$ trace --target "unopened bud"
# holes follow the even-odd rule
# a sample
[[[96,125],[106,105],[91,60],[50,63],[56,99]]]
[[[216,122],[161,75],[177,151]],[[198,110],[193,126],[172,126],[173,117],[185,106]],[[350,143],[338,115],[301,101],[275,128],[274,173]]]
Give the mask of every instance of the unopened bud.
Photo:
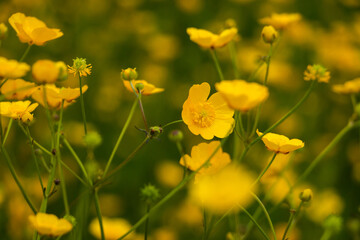
[[[182,141],[183,137],[183,135],[182,131],[176,129],[176,130],[171,131],[169,135],[169,139],[172,141],[177,142]]]
[[[329,229],[331,232],[336,233],[340,232],[342,228],[343,224],[343,219],[339,216],[335,215],[331,215],[327,217],[324,222],[323,225],[325,229]]]
[[[274,27],[269,25],[270,26],[265,26],[262,31],[261,35],[263,39],[264,42],[267,43],[271,44],[276,40],[278,36],[278,32],[276,31]]]
[[[148,204],[150,205],[156,202],[160,197],[159,191],[154,185],[150,184],[146,185],[141,189],[141,196],[144,201]]]
[[[136,80],[138,76],[138,74],[136,70],[136,68],[126,68],[128,69],[123,70],[125,69],[122,70],[121,75],[123,80]]]
[[[5,39],[7,36],[8,32],[8,28],[4,23],[0,23],[0,40]]]
[[[60,185],[60,179],[55,179],[54,182],[55,185]]]
[[[142,83],[136,83],[135,87],[138,92],[141,92],[144,88],[144,84]]]
[[[98,132],[92,131],[90,132],[84,136],[83,140],[86,146],[90,148],[94,148],[98,146],[102,143],[102,139],[101,135]]]
[[[160,127],[158,126],[157,126],[150,127],[149,131],[151,139],[152,138],[157,138],[163,131],[164,130]]]
[[[302,192],[301,192],[299,197],[301,200],[301,201],[305,202],[309,202],[312,198],[313,194],[311,189],[306,189]]]
[[[69,221],[73,226],[74,228],[76,226],[77,222],[75,217],[71,215],[65,215],[64,218],[65,219]]]

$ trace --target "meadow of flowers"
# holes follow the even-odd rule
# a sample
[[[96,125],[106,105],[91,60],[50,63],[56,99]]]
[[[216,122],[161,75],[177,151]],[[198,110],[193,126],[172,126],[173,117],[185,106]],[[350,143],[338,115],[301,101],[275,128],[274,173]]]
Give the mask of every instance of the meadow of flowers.
[[[91,0],[83,1],[7,0],[0,3],[0,239],[108,239],[151,240],[212,239],[241,240],[360,239],[360,12],[360,3],[355,0],[302,1],[298,0],[239,0],[217,1],[193,0],[117,0],[109,1]]]

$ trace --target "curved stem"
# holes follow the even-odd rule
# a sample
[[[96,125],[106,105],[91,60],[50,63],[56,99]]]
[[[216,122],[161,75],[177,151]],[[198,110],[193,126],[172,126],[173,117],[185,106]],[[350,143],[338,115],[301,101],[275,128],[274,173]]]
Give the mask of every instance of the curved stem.
[[[271,159],[269,163],[266,167],[261,173],[252,185],[253,186],[257,184],[265,173],[266,173],[269,168],[273,162],[276,157],[277,153],[274,153],[272,158]]]
[[[295,211],[294,213],[294,211],[290,211],[291,216],[290,217],[286,228],[283,235],[282,240],[286,240],[286,236],[291,227],[294,220],[300,211],[302,206],[304,203],[302,200],[298,207]]]
[[[163,129],[169,126],[174,124],[183,122],[183,120],[177,120],[170,122],[166,124],[163,126],[162,127]]]
[[[82,79],[80,75],[80,73],[78,73],[80,89],[80,99],[82,115],[83,120],[84,130],[85,135],[87,135],[87,125],[86,118],[85,107],[83,94],[82,89]]]
[[[94,193],[95,204],[97,215],[99,222],[100,229],[101,233],[101,240],[105,240],[104,230],[103,228],[102,215],[101,213],[99,200],[98,196],[98,192],[96,189]]]
[[[47,155],[52,156],[52,153],[40,144],[34,139],[30,136],[31,138],[31,140],[30,140],[32,144],[36,145],[40,149],[47,154]],[[29,137],[27,133],[27,131],[20,123],[19,125],[20,129],[24,132],[23,133]]]
[[[7,139],[11,128],[12,126],[13,120],[14,119],[10,118],[8,125],[6,129],[6,130],[2,144],[3,145],[5,145]]]
[[[210,49],[210,52],[212,56],[214,63],[218,73],[220,80],[224,80],[224,76],[221,69],[216,53],[214,49]]]
[[[244,207],[240,206],[240,207],[244,212],[250,219],[259,230],[261,233],[265,238],[265,239],[270,240],[270,239],[265,232],[257,222],[255,218],[253,218],[253,217]]]

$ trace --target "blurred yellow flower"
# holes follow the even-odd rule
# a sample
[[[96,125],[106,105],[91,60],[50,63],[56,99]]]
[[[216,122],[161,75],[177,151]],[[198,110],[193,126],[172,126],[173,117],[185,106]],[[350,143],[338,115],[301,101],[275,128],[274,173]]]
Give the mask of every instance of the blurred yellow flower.
[[[221,144],[220,141],[213,141],[209,143],[201,143],[193,147],[192,146],[191,155],[192,156],[186,155],[180,159],[180,164],[188,168],[193,171],[196,171],[199,167],[203,165],[213,153],[217,147]],[[198,173],[196,176],[197,180],[199,176],[208,175],[212,175],[218,172],[231,162],[229,154],[222,151],[221,147],[216,153],[210,160],[208,165],[204,166]]]
[[[44,102],[43,87],[45,86],[46,88],[46,93],[47,101],[49,108],[54,109],[60,109],[61,107],[62,100],[64,100],[64,108],[65,108],[76,101],[74,100],[80,96],[80,88],[59,88],[52,84],[46,84],[46,85],[39,86],[35,92],[31,95],[32,98],[43,106],[44,106]],[[89,86],[85,85],[81,88],[84,94],[87,90]]]
[[[266,17],[259,20],[260,23],[263,24],[271,25],[275,28],[279,30],[282,30],[286,28],[290,25],[301,20],[301,15],[297,13],[284,13],[280,14],[274,13],[270,16],[272,17]]]
[[[31,215],[30,214],[29,219],[32,225],[37,232],[42,235],[56,236],[60,236],[65,234],[72,230],[73,226],[72,225],[68,220],[61,218],[59,219],[56,215],[44,213],[38,213],[35,215]]]
[[[256,190],[251,186],[255,179],[253,175],[241,166],[232,164],[226,167],[216,174],[202,177],[195,183],[190,186],[190,191],[189,193],[190,199],[202,206],[206,209],[213,213],[220,214],[224,213],[231,209],[235,211],[239,209],[239,205],[245,207],[250,203],[253,197],[251,196],[250,191]]]
[[[48,28],[45,23],[34,17],[28,17],[21,13],[14,13],[9,19],[10,24],[16,32],[21,42],[30,44],[31,45],[35,44],[36,45],[42,45],[48,41],[61,37],[64,34],[58,29],[52,28]]]
[[[182,179],[184,174],[183,172],[184,170],[176,163],[172,161],[162,161],[156,168],[156,178],[160,184],[161,184],[168,187],[174,187],[180,183]]]
[[[0,57],[0,77],[5,78],[13,79],[22,77],[30,70],[30,66],[28,64],[16,61],[17,60],[9,60],[3,57]]]
[[[103,227],[105,238],[107,240],[115,240],[119,238],[123,235],[129,230],[130,230],[132,226],[130,224],[127,220],[120,218],[111,218],[103,217],[102,219],[103,223]],[[98,219],[93,219],[95,220],[92,220],[89,226],[89,230],[92,235],[98,239],[101,239],[101,232]],[[131,236],[135,233],[131,233],[124,239],[131,239]]]
[[[193,202],[186,200],[178,206],[176,207],[175,211],[174,216],[176,223],[177,224],[182,223],[189,226],[202,226],[203,214],[199,206],[194,204]]]
[[[187,28],[187,34],[190,36],[190,40],[196,43],[200,46],[206,48],[219,48],[224,46],[234,39],[233,38],[236,36],[238,29],[234,28],[227,29],[223,31],[218,35],[206,30],[202,29],[193,28],[191,27],[192,28]]]
[[[18,79],[10,79],[5,82],[1,88],[1,92],[5,97],[6,99],[11,100],[15,99],[18,100],[22,100],[30,96],[36,90],[35,83],[24,81],[26,80]]]
[[[162,88],[158,88],[144,80],[131,80],[131,82],[137,93],[139,93],[135,86],[138,84],[143,84],[144,88],[141,90],[141,94],[144,95],[150,95],[162,92],[165,90]],[[134,92],[133,88],[131,86],[130,81],[123,80],[124,85],[127,90],[131,92]]]
[[[229,106],[233,109],[245,112],[255,107],[267,99],[269,95],[268,88],[262,85],[253,82],[249,83],[243,80],[225,80],[215,84],[216,89],[224,98],[227,102]]]
[[[169,228],[163,227],[161,228],[155,229],[152,234],[154,238],[152,239],[157,240],[178,240],[177,233],[173,230]]]
[[[80,58],[76,57],[78,58],[73,59],[73,65],[71,66],[68,65],[68,71],[76,76],[76,74],[79,74],[81,78],[81,76],[87,76],[91,74],[91,68],[92,68],[91,64],[87,64],[86,59],[84,58]]]
[[[304,80],[308,81],[312,80],[313,81],[317,80],[319,82],[323,82],[328,83],[330,79],[330,73],[327,69],[320,65],[316,64],[312,65],[308,65],[307,68],[304,73]]]
[[[357,78],[346,82],[343,84],[339,84],[333,85],[332,90],[337,93],[342,94],[353,94],[360,93],[360,78]]]
[[[267,148],[269,149],[267,150],[273,151],[277,153],[281,153],[286,154],[301,148],[304,147],[304,143],[301,140],[297,139],[291,139],[291,140],[287,137],[286,136],[273,133],[266,133],[262,138],[262,140]],[[258,136],[262,136],[264,134],[256,130]]]
[[[57,66],[56,63],[50,60],[38,60],[33,64],[32,69],[32,75],[34,79],[37,83],[53,83],[57,80],[59,76],[60,70]]]
[[[267,43],[271,44],[277,39],[278,35],[278,33],[273,26],[270,25],[268,26],[263,27],[261,34],[262,37],[264,42]]]
[[[226,137],[232,129],[234,121],[233,117],[234,111],[227,106],[226,102],[223,98],[220,93],[215,93],[208,99],[210,91],[210,85],[206,82],[199,84],[195,84],[190,88],[188,98],[183,104],[182,119],[192,133],[196,135],[201,135],[205,139],[210,140],[215,136],[221,138]]]
[[[31,101],[26,100],[28,101],[5,102],[0,102],[0,115],[4,116],[5,117],[9,117],[17,120],[18,119],[24,122],[31,122],[33,119],[33,114],[31,114],[36,108],[39,105],[36,103],[31,104]]]
[[[6,38],[8,32],[8,28],[7,27],[4,23],[0,23],[0,40],[4,39],[5,38]]]

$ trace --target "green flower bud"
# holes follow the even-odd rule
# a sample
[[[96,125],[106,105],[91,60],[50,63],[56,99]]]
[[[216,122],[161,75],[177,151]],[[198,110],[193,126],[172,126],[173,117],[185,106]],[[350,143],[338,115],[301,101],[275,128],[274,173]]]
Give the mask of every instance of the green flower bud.
[[[155,203],[160,197],[159,191],[154,185],[150,184],[146,185],[141,189],[141,197],[146,203],[150,205]]]
[[[69,221],[73,226],[74,228],[77,224],[77,222],[75,217],[71,215],[65,215],[63,218]]]
[[[153,126],[152,128],[151,126],[149,130],[150,138],[157,138],[163,131],[163,129],[161,127],[157,126]]]
[[[312,198],[313,194],[311,189],[305,189],[304,191],[300,193],[299,197],[301,201],[305,202],[309,202]]]
[[[337,233],[341,231],[343,224],[343,220],[340,216],[334,215],[329,215],[325,220],[323,224],[323,227],[334,233]]]
[[[138,76],[138,72],[137,74],[136,68],[126,68],[128,69],[123,70],[125,69],[122,70],[121,75],[123,80],[136,80]]]
[[[94,148],[98,146],[102,143],[102,138],[100,134],[97,132],[93,131],[84,136],[83,140],[86,146],[90,148]]]
[[[141,92],[144,88],[144,84],[142,83],[136,83],[135,88],[138,92]]]
[[[179,130],[174,130],[170,132],[169,136],[168,136],[171,141],[178,142],[182,141],[183,137],[183,133]]]
[[[7,36],[8,32],[8,28],[4,23],[0,23],[0,40],[5,39]]]

